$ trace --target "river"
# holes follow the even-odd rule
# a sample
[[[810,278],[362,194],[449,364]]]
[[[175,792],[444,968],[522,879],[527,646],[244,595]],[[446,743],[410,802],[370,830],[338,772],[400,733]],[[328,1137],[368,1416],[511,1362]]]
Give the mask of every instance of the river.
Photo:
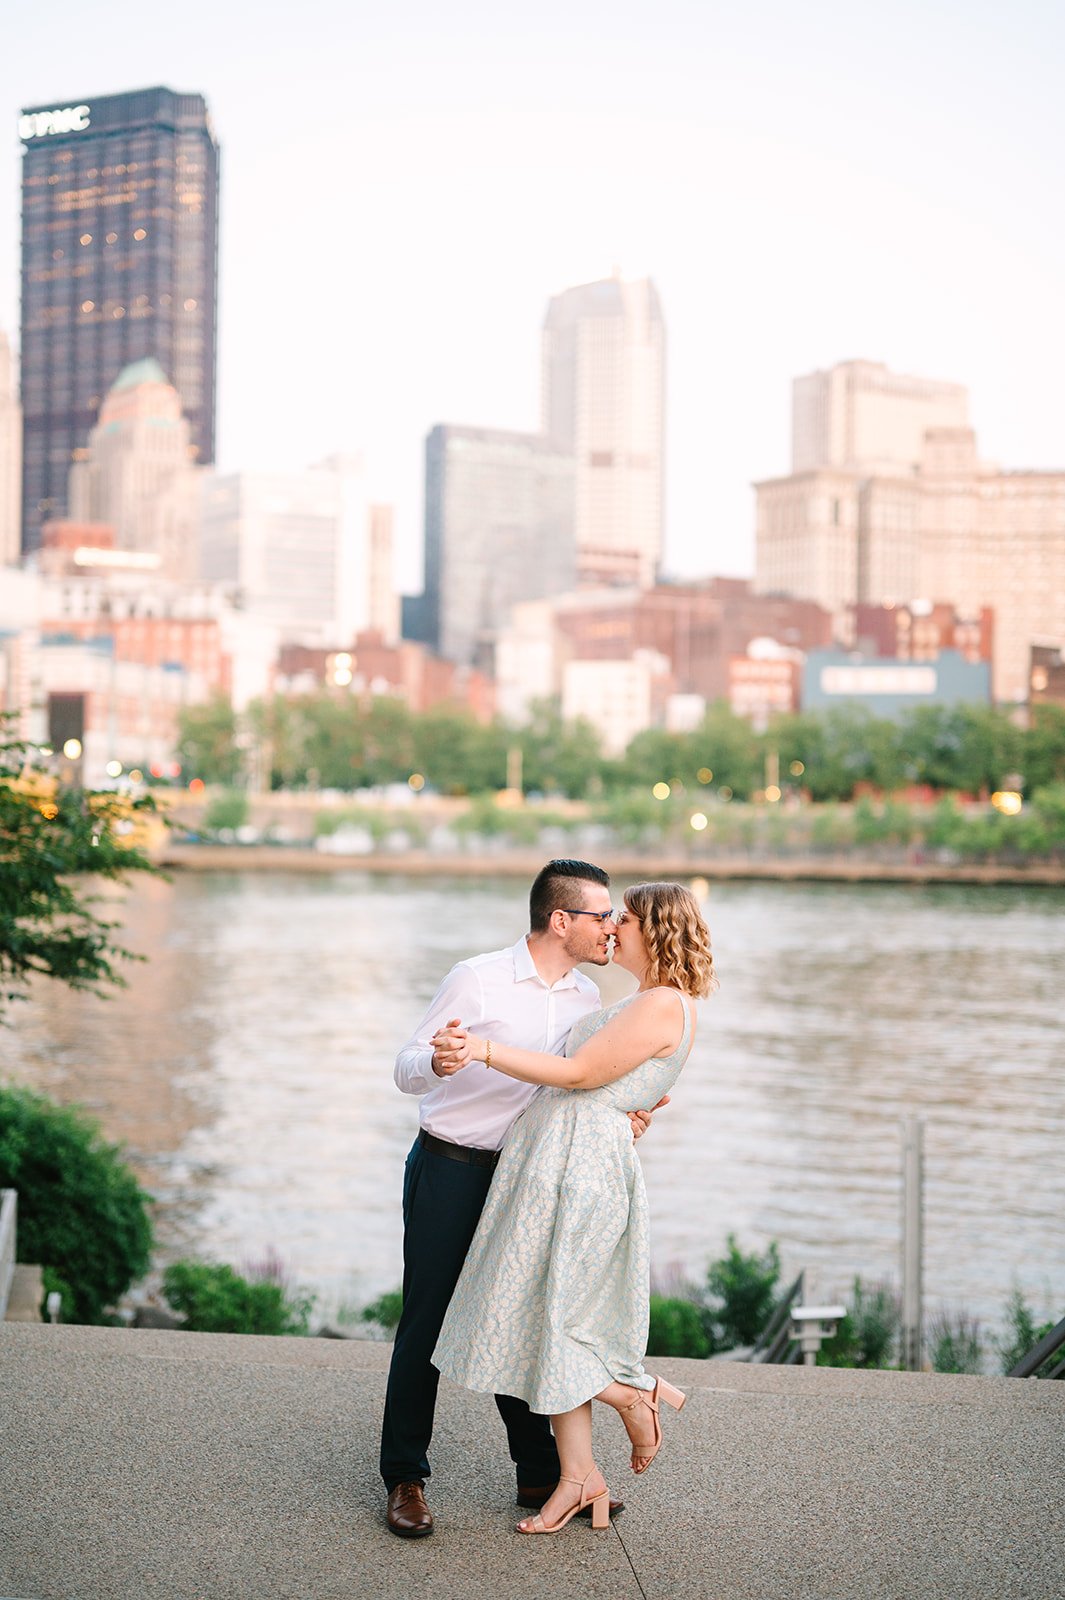
[[[731,1231],[747,1249],[778,1239],[786,1271],[810,1268],[821,1294],[846,1295],[853,1277],[898,1279],[901,1116],[913,1112],[925,1118],[927,1303],[967,1311],[994,1329],[1012,1284],[1020,1285],[1040,1318],[1065,1312],[1065,896],[1059,890],[772,883],[702,885],[722,990],[703,1006],[698,1040],[670,1105],[640,1146],[652,1211],[655,1272],[701,1276]],[[0,1074],[89,1107],[126,1151],[156,1200],[160,1259],[190,1253],[243,1265],[275,1253],[328,1313],[357,1307],[400,1280],[399,1192],[403,1159],[417,1127],[417,1102],[394,1089],[391,1063],[445,971],[463,955],[512,943],[525,926],[525,886],[515,880],[391,877],[341,870],[330,876],[264,872],[187,874],[107,891],[128,943],[148,960],[128,967],[129,987],[108,1001],[41,984],[0,1034]],[[597,974],[609,1002],[632,983],[613,969]]]

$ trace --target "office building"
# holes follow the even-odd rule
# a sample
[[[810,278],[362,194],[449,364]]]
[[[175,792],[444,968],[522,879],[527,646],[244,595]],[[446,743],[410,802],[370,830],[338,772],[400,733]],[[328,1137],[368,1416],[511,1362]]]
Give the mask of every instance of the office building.
[[[70,517],[75,520],[108,524],[114,528],[117,548],[158,555],[160,571],[168,577],[190,580],[197,576],[199,551],[200,473],[193,460],[189,423],[182,415],[179,396],[152,357],[126,367],[104,398],[97,423],[71,469],[69,493]]]
[[[443,656],[464,666],[489,660],[496,632],[506,624],[513,604],[559,594],[573,586],[575,576],[573,460],[539,435],[485,428],[436,425],[426,442],[425,583],[422,641]]]
[[[986,607],[994,610],[993,690],[996,701],[1013,702],[1027,700],[1030,646],[1065,641],[1065,471],[1009,471],[980,460],[973,430],[964,426],[925,426],[915,460],[900,459],[912,450],[917,423],[910,417],[906,444],[897,413],[875,438],[868,423],[862,447],[871,453],[856,463],[815,466],[757,484],[756,587],[763,593],[813,599],[834,615],[839,637],[847,638],[851,608],[909,604],[922,595],[953,607],[964,617],[978,617]],[[961,405],[959,390],[953,401],[942,395],[935,403]]]
[[[575,530],[579,579],[583,582],[636,584],[648,588],[655,580],[662,559],[665,329],[657,290],[649,279],[627,282],[615,277],[566,290],[550,300],[543,331],[542,428],[554,447],[575,458]]]
[[[338,457],[306,470],[204,475],[201,520],[200,574],[205,580],[235,588],[245,609],[275,626],[282,641],[332,649],[345,646],[361,630],[375,629],[391,642],[395,637],[399,605],[392,580],[391,519],[389,509],[370,505],[362,464],[358,457]]]
[[[968,426],[968,392],[959,384],[892,373],[881,363],[857,360],[839,363],[829,369],[798,377],[793,382],[792,429],[792,474],[836,467],[848,471],[913,471],[922,456],[924,435],[931,429]]]
[[[153,357],[179,393],[197,463],[214,461],[215,432],[216,312],[219,153],[202,96],[158,88],[24,110],[18,127],[23,144],[21,361],[24,422],[22,540],[24,552],[38,547],[42,522],[65,515],[70,468],[97,421],[100,405],[122,371],[136,361]]]
[[[21,456],[22,422],[18,397],[14,357],[8,336],[0,329],[0,567],[18,563],[21,546]]]

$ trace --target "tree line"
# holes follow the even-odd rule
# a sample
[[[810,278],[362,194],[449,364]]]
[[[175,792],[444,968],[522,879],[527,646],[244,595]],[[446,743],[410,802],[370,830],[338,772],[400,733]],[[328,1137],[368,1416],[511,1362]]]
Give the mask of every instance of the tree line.
[[[698,728],[681,734],[653,728],[636,735],[622,756],[606,756],[598,730],[587,721],[563,722],[556,702],[537,703],[527,724],[515,727],[497,719],[484,725],[459,708],[439,707],[418,715],[390,696],[368,699],[322,692],[296,698],[276,697],[252,703],[240,717],[224,699],[188,708],[182,713],[178,753],[184,778],[230,786],[257,784],[274,789],[322,788],[349,791],[410,781],[446,795],[480,794],[504,788],[519,768],[524,791],[580,799],[663,783],[690,793],[715,792],[722,798],[750,799],[772,783],[817,801],[848,800],[871,790],[890,794],[913,786],[976,795],[1016,786],[1026,793],[1065,780],[1065,707],[1034,706],[1028,727],[1020,727],[1011,711],[983,706],[926,706],[895,720],[882,719],[855,705],[779,716],[760,734],[722,702],[710,706]]]

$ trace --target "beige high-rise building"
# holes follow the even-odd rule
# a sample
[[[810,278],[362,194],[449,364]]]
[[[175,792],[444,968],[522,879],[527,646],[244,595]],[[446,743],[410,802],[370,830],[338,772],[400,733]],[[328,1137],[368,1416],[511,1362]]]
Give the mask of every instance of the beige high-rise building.
[[[553,445],[575,457],[575,531],[579,577],[583,581],[653,584],[661,561],[663,537],[664,376],[665,329],[657,290],[649,279],[626,282],[617,277],[569,289],[550,299],[543,332],[542,426]]]
[[[21,472],[22,416],[16,388],[15,363],[8,336],[0,329],[0,566],[15,565],[19,562],[21,543]]]
[[[370,505],[363,462],[358,455],[337,455],[304,471],[248,471],[226,475],[208,471],[203,480],[201,575],[209,581],[237,588],[245,611],[275,626],[282,642],[329,649],[347,648],[356,634],[370,628],[391,643],[397,633],[398,599],[392,575],[391,508]]]
[[[882,363],[854,359],[793,380],[792,425],[792,474],[827,468],[884,473],[913,471],[921,458],[924,436],[929,429],[968,426],[968,391],[958,384],[893,373]]]
[[[921,597],[952,604],[960,613],[977,615],[984,606],[994,610],[993,691],[996,701],[1011,702],[1026,699],[1030,646],[1065,643],[1065,471],[1004,471],[979,459],[974,432],[962,425],[926,429],[918,461],[906,472],[894,461],[883,468],[813,469],[757,484],[756,585],[762,593],[784,593],[815,600],[839,616],[851,604],[907,604]]]
[[[86,448],[78,451],[70,474],[69,497],[71,521],[111,524],[115,531],[117,548],[159,556],[162,573],[171,578],[188,581],[197,575],[199,532],[199,472],[192,453],[190,424],[182,413],[180,397],[154,357],[126,366],[104,399]]]

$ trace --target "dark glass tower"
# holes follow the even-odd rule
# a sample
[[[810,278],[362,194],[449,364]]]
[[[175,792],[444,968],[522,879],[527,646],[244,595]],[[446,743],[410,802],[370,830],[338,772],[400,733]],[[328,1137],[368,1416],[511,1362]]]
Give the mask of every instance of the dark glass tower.
[[[23,551],[38,547],[42,522],[66,513],[69,466],[85,447],[102,399],[125,366],[153,356],[178,390],[192,429],[192,446],[199,463],[214,460],[219,153],[203,97],[159,88],[24,110],[18,127],[23,144],[21,383],[24,424],[23,481]]]

